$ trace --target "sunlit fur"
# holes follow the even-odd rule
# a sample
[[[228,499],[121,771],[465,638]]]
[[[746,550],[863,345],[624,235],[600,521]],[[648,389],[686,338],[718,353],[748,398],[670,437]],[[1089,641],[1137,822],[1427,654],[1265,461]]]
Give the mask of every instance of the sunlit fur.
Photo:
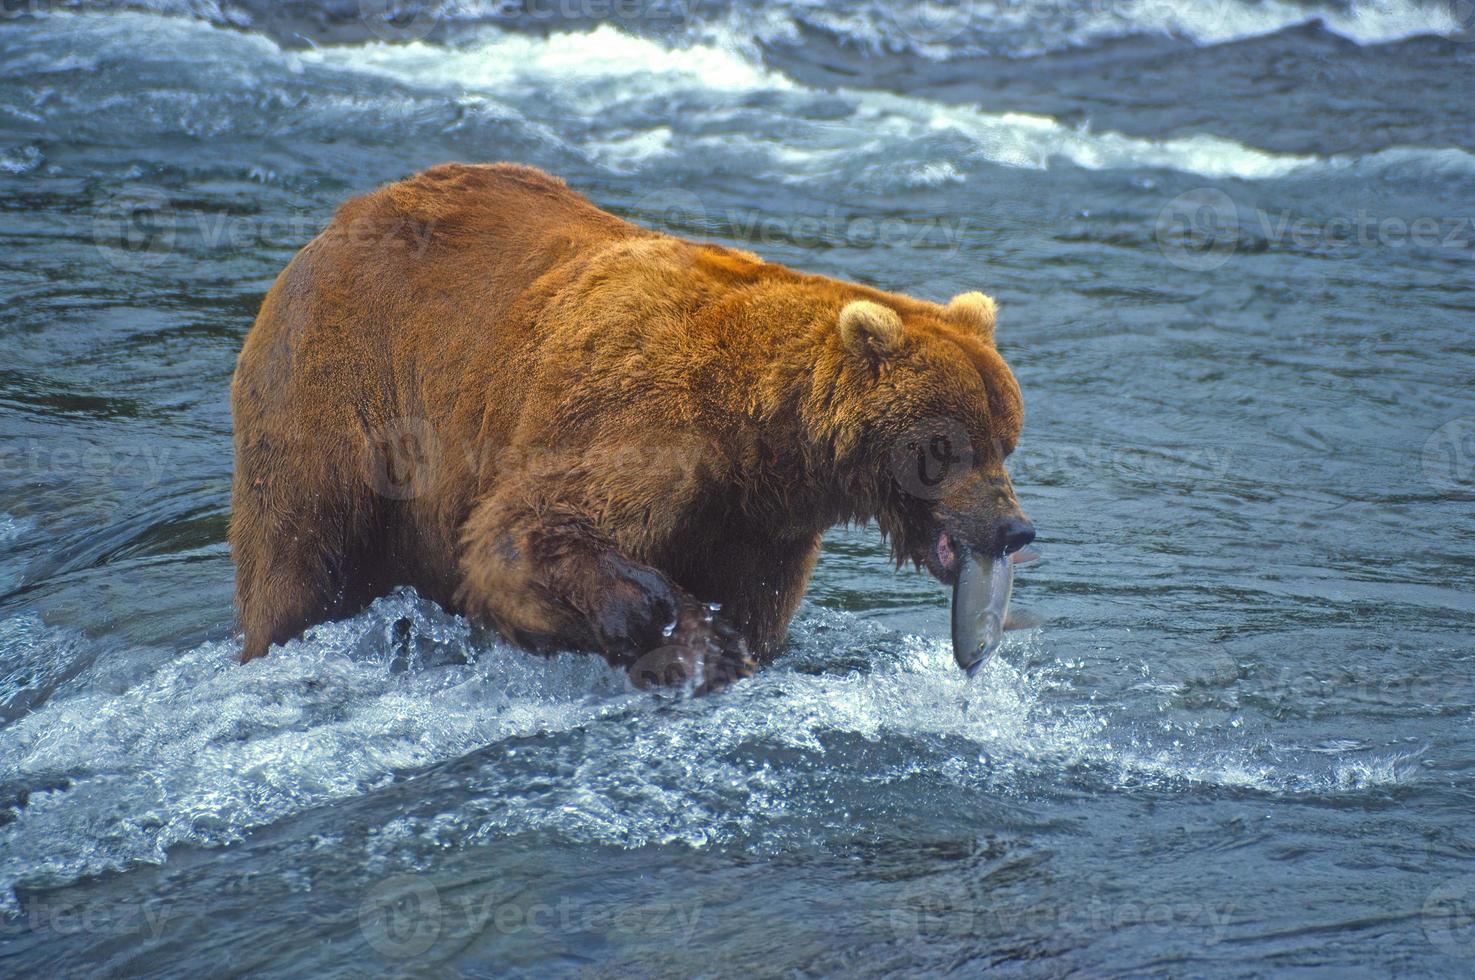
[[[764,263],[751,253],[675,239],[602,212],[550,176],[527,167],[445,165],[344,204],[331,226],[297,256],[273,286],[239,359],[232,395],[237,455],[231,534],[246,659],[318,621],[350,612],[396,585],[407,584],[534,649],[588,649],[625,664],[659,642],[672,617],[713,601],[760,660],[776,652],[805,587],[826,527],[877,519],[898,561],[922,562],[940,527],[965,536],[1018,504],[998,492],[1003,456],[1018,437],[1023,414],[1016,382],[992,344],[993,301],[971,296],[945,306]],[[950,477],[937,500],[910,496],[893,480],[892,455],[921,420],[950,419],[964,428],[978,465]],[[385,494],[374,479],[386,433],[423,433],[408,491]],[[701,634],[727,655],[743,642]]]

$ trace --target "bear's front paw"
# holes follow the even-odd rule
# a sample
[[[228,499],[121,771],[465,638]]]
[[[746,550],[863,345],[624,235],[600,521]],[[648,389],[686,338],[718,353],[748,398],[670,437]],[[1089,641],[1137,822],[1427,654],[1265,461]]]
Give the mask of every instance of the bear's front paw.
[[[738,679],[751,676],[757,667],[744,638],[736,628],[703,606],[682,609],[666,642],[640,657],[628,670],[632,682],[641,689],[666,688],[702,695],[722,690]]]

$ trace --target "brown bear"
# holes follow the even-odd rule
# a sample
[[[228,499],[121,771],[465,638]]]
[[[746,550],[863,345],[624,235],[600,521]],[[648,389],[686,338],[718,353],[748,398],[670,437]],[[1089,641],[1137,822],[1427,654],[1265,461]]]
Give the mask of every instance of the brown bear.
[[[404,584],[533,651],[595,651],[617,666],[656,661],[663,679],[714,690],[776,655],[819,553],[822,532],[837,523],[877,521],[899,565],[909,560],[949,583],[966,548],[1002,556],[1033,538],[1004,467],[1023,422],[1019,387],[993,343],[994,301],[968,292],[943,305],[784,268],[747,252],[660,234],[600,210],[556,178],[527,166],[446,164],[344,203],[327,229],[297,254],[271,288],[240,355],[231,388],[236,457],[230,533],[245,661],[320,621],[347,615]]]

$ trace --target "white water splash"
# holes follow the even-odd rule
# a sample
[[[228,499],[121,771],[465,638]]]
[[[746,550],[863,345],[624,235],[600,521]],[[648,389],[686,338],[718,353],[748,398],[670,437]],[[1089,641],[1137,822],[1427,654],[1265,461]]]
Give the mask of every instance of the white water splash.
[[[319,626],[263,659],[239,666],[235,642],[210,642],[124,679],[100,659],[49,700],[0,730],[0,785],[12,820],[0,828],[0,886],[55,884],[140,863],[162,862],[177,844],[220,845],[317,806],[380,792],[397,778],[490,746],[507,745],[509,759],[482,767],[434,805],[434,816],[402,815],[392,806],[374,834],[388,840],[411,837],[447,848],[527,830],[624,847],[677,842],[698,848],[732,842],[782,842],[827,835],[836,799],[868,786],[856,806],[891,786],[909,806],[920,805],[916,784],[944,793],[1041,794],[1053,784],[1086,782],[1098,791],[1154,785],[1168,792],[1226,788],[1274,794],[1363,793],[1405,778],[1398,760],[1341,761],[1336,771],[1285,768],[1243,748],[1210,748],[1179,738],[1162,745],[1114,722],[1106,709],[1080,703],[1063,667],[1027,675],[1011,664],[1039,640],[1020,638],[973,683],[955,668],[945,641],[896,636],[844,614],[810,610],[796,630],[796,653],[718,697],[675,702],[631,689],[625,677],[591,656],[539,659],[478,638],[467,624],[410,593],[398,593],[349,620]],[[0,638],[13,658],[23,637],[32,667],[60,674],[89,653],[80,639],[28,619],[5,622]],[[858,647],[874,662],[866,671],[795,669]],[[534,748],[510,748],[530,735],[552,736]]]
[[[536,36],[488,28],[453,48],[425,42],[340,45],[301,51],[286,51],[266,38],[190,21],[136,14],[51,15],[32,33],[38,43],[74,47],[106,59],[136,58],[136,37],[151,36],[150,59],[165,63],[209,51],[217,80],[227,78],[231,92],[170,94],[160,124],[205,138],[242,124],[230,114],[250,110],[233,102],[223,114],[219,103],[241,91],[274,91],[304,73],[329,91],[311,100],[295,124],[310,132],[456,107],[463,116],[458,129],[509,128],[532,141],[578,156],[612,173],[631,174],[701,158],[718,171],[805,187],[827,179],[846,185],[878,175],[911,188],[960,181],[978,163],[1037,170],[1066,165],[1092,170],[1171,170],[1212,179],[1265,180],[1345,174],[1443,178],[1475,174],[1475,155],[1456,147],[1387,147],[1361,155],[1329,157],[1276,153],[1209,134],[1150,140],[1045,117],[862,89],[808,89],[744,52],[741,37],[682,43],[625,33],[613,26]]]
[[[797,41],[799,24],[817,25],[856,45],[878,51],[904,49],[938,61],[983,53],[1025,57],[1137,35],[1168,35],[1204,46],[1263,36],[1314,22],[1359,46],[1382,44],[1419,36],[1466,37],[1473,19],[1458,3],[1439,0],[1352,0],[1342,3],[1301,3],[1288,0],[1123,0],[1109,4],[1084,0],[918,0],[906,3],[873,1],[841,6],[821,0],[791,0],[775,9],[767,6],[759,12],[734,11],[725,27],[770,41]]]
[[[939,60],[978,53],[1026,56],[1136,35],[1172,35],[1203,46],[1265,35],[1315,22],[1341,37],[1361,45],[1381,44],[1418,36],[1463,37],[1471,30],[1471,12],[1455,0],[1333,0],[1319,3],[1288,0],[1048,0],[862,0],[840,4],[830,0],[783,0],[761,3],[697,3],[669,0],[623,7],[619,4],[590,8],[586,14],[628,18],[660,28],[683,28],[693,37],[710,37],[720,32],[740,32],[750,43],[798,40],[801,26],[814,26],[832,33],[848,44],[876,50],[908,50]],[[419,25],[496,23],[517,15],[524,6],[500,0],[428,0],[403,8],[414,13]],[[128,7],[237,27],[252,26],[253,9],[229,0],[129,0]],[[526,11],[534,25],[554,30],[585,9],[551,4],[527,4]],[[65,0],[56,7],[73,6]]]
[[[436,88],[495,104],[508,86],[556,94],[572,118],[606,119],[643,99],[704,105],[703,119],[676,137],[668,120],[610,139],[592,135],[582,144],[589,157],[618,171],[654,158],[707,153],[762,161],[763,176],[801,185],[873,156],[899,162],[936,152],[930,147],[939,138],[961,138],[964,156],[1014,168],[1047,169],[1058,161],[1089,169],[1168,169],[1207,177],[1254,180],[1378,168],[1394,158],[1406,166],[1475,173],[1475,156],[1458,148],[1393,147],[1364,157],[1324,157],[1275,153],[1206,134],[1156,140],[1068,125],[1048,117],[945,104],[926,99],[865,90],[811,91],[715,42],[675,48],[604,25],[592,30],[535,37],[489,30],[478,43],[452,50],[423,42],[326,47],[289,56],[305,64],[390,78],[413,89]],[[787,100],[791,111],[754,115],[743,111],[744,104],[759,96]],[[957,172],[954,160],[921,160],[914,173],[943,175]],[[830,109],[817,119],[800,105],[819,99],[848,106],[847,114]],[[740,118],[743,124],[735,130],[719,124]],[[764,118],[783,131],[763,131]]]

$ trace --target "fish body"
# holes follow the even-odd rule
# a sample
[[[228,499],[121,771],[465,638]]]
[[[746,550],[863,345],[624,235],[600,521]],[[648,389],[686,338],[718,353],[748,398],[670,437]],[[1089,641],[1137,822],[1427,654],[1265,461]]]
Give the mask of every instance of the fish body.
[[[971,676],[990,660],[1002,641],[1005,630],[1013,581],[1013,561],[1008,557],[991,558],[971,553],[962,563],[954,583],[951,629],[954,654],[956,663]]]

